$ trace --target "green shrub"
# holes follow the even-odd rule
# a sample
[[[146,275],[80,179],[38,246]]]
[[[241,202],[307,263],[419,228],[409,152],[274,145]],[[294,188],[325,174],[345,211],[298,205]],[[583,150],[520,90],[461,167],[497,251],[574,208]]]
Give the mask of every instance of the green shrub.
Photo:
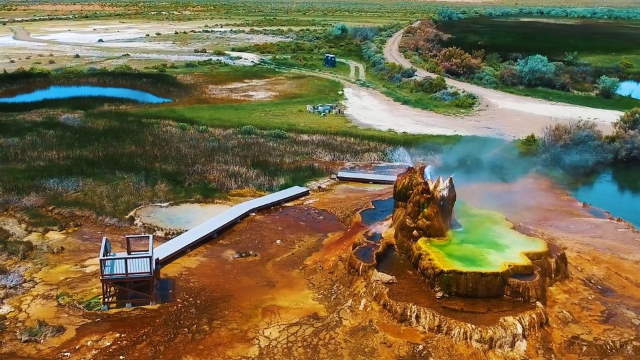
[[[633,108],[622,115],[614,124],[615,131],[619,134],[624,134],[628,133],[632,131],[640,131],[640,108]]]
[[[525,155],[532,155],[537,154],[540,146],[540,143],[537,137],[533,133],[523,138],[517,142],[517,146],[520,154]]]
[[[473,79],[474,82],[479,84],[484,87],[493,88],[498,87],[497,71],[493,68],[488,66],[484,66],[482,70],[475,75]]]
[[[433,94],[438,92],[447,88],[446,80],[442,76],[438,76],[433,78],[427,78],[418,81],[416,85],[424,92],[429,94]]]
[[[286,131],[278,129],[274,130],[272,130],[267,132],[266,135],[271,138],[276,139],[285,139],[289,137],[289,135]]]
[[[201,133],[205,133],[208,132],[209,128],[205,125],[201,125],[197,127],[196,130]]]
[[[244,125],[246,126],[242,126],[239,130],[239,132],[241,135],[250,136],[254,136],[258,134],[260,132],[259,131],[255,126],[251,125]]]
[[[609,98],[613,97],[620,84],[619,79],[614,77],[609,77],[603,74],[597,81],[598,90],[598,94],[602,97]]]
[[[451,100],[451,104],[459,108],[468,109],[466,108],[471,108],[476,105],[477,101],[477,98],[473,95],[468,93]]]
[[[521,80],[523,85],[535,87],[536,86],[541,86],[548,85],[551,81],[556,71],[556,66],[550,62],[546,56],[541,55],[534,55],[518,60],[516,67],[517,72]]]
[[[95,296],[81,302],[80,305],[85,311],[97,311],[101,310],[102,307],[101,298],[100,296]]]
[[[629,70],[633,68],[634,66],[633,62],[627,59],[622,59],[619,64],[620,67],[625,70]]]
[[[190,125],[186,123],[177,123],[178,128],[183,131],[185,131],[189,129]]]

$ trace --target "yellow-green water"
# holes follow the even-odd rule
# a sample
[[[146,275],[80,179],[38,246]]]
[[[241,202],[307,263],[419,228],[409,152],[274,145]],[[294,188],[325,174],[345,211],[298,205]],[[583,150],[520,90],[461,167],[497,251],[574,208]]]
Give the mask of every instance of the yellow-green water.
[[[524,235],[514,230],[512,225],[501,213],[471,207],[463,203],[457,203],[456,208],[456,218],[462,225],[462,229],[450,231],[444,240],[421,238],[418,243],[424,251],[428,252],[441,268],[447,270],[478,271],[489,272],[503,271],[510,264],[518,264],[527,265],[532,262],[524,255],[529,252],[541,252],[547,249],[546,243],[542,240]]]

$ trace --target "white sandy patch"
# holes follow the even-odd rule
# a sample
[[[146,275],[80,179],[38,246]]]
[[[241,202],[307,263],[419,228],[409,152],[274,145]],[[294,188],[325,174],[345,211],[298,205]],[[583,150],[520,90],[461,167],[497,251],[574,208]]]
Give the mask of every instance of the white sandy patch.
[[[0,47],[7,47],[11,46],[16,47],[36,47],[38,48],[43,46],[47,44],[42,43],[32,42],[23,41],[14,39],[12,35],[2,35],[4,36],[0,36]]]
[[[37,39],[48,40],[67,43],[93,44],[98,43],[99,39],[106,41],[124,40],[144,38],[146,33],[135,30],[132,31],[114,32],[79,32],[75,31],[71,32],[58,32],[47,34],[32,34],[32,37]]]
[[[392,130],[400,132],[420,133],[445,135],[468,134],[463,130],[458,130],[452,122],[457,120],[455,118],[422,111],[396,103],[374,91],[354,86],[346,86],[344,90],[346,110],[344,114],[357,124],[381,130]],[[448,122],[450,126],[442,126]]]

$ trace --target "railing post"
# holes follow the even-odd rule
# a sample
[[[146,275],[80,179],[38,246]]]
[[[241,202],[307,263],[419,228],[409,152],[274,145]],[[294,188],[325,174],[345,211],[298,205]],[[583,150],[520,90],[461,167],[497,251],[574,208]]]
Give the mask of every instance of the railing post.
[[[128,276],[128,259],[126,258],[122,259],[124,260],[125,275]]]

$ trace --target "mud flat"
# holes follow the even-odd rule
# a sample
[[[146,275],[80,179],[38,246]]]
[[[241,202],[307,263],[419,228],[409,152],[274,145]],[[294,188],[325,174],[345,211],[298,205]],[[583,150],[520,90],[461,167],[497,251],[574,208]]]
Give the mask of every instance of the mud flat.
[[[223,212],[231,207],[231,205],[223,204],[182,203],[174,205],[164,204],[159,204],[144,206],[137,209],[130,213],[129,217],[134,219],[136,224],[167,233],[175,233],[184,231],[190,229]]]
[[[548,287],[546,302],[533,303],[504,298],[467,298],[456,296],[436,296],[408,258],[381,253],[376,267],[364,268],[361,274],[348,265],[353,249],[365,241],[383,243],[385,238],[394,239],[389,216],[360,214],[394,195],[390,186],[336,183],[293,204],[258,213],[161,270],[163,304],[104,312],[86,310],[55,298],[58,293],[67,292],[72,299],[87,299],[100,293],[95,257],[102,234],[115,238],[122,234],[135,232],[137,228],[85,223],[80,228],[46,235],[20,233],[38,244],[64,244],[64,251],[45,255],[47,262],[29,260],[0,260],[11,269],[28,265],[34,270],[24,272],[25,286],[1,300],[12,307],[3,322],[8,329],[0,333],[0,356],[11,358],[50,358],[109,359],[123,356],[129,359],[216,358],[239,359],[324,359],[369,357],[383,359],[414,358],[501,359],[528,358],[636,358],[640,353],[636,321],[640,324],[640,288],[629,274],[638,273],[639,235],[622,223],[593,217],[577,201],[541,179],[527,179],[515,184],[484,184],[455,189],[473,207],[481,206],[508,214],[518,229],[533,237],[552,240],[567,251],[573,276]],[[25,344],[15,335],[38,320],[66,328],[64,334]],[[229,254],[252,251],[259,256],[237,259]],[[536,194],[537,207],[532,207],[533,199],[521,199],[522,192]],[[498,203],[496,193],[504,196]],[[397,282],[388,282],[391,275]]]

